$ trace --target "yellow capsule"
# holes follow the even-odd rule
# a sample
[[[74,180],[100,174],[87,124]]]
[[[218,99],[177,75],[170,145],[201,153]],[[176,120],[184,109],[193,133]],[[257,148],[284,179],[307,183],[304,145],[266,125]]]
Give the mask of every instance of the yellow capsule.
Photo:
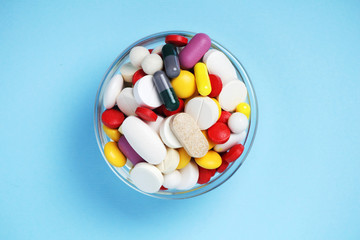
[[[121,135],[119,131],[117,130],[119,129],[112,129],[104,125],[103,124],[103,129],[107,136],[114,141],[117,142],[119,141]]]
[[[171,84],[176,94],[179,98],[187,98],[193,95],[196,91],[196,86],[195,79],[194,75],[190,72],[186,70],[181,70],[179,76],[173,79],[172,78]]]
[[[216,152],[212,150],[210,150],[204,157],[200,158],[195,158],[196,163],[201,167],[205,168],[206,169],[215,169],[219,167],[222,163],[222,159],[220,155]]]
[[[206,96],[210,94],[212,90],[211,85],[210,79],[208,73],[207,68],[205,64],[201,62],[198,62],[194,67],[195,78],[198,91],[202,96]]]
[[[219,112],[218,119],[220,118],[221,114],[222,111],[221,106],[216,98],[210,98],[217,104]]]
[[[207,131],[205,130],[203,130],[201,131],[207,140],[209,144],[209,146],[208,150],[212,149],[216,144],[217,143],[215,143],[211,140],[208,138]]]
[[[249,118],[251,111],[250,105],[247,103],[243,102],[243,103],[238,104],[236,108],[236,112],[238,112],[242,113],[248,117],[246,118]]]
[[[180,148],[179,150],[178,148],[179,157],[180,155],[180,160],[178,165],[176,169],[181,169],[185,167],[190,161],[191,160],[191,156],[188,155],[184,148]]]
[[[109,163],[116,167],[122,167],[124,166],[126,162],[126,158],[123,154],[119,149],[116,142],[109,142],[105,144],[104,148],[104,152],[105,156]]]

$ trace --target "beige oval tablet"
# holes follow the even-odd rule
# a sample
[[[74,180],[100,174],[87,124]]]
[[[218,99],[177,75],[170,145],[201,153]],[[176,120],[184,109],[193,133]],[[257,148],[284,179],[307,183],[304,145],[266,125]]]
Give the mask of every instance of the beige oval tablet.
[[[208,151],[209,145],[207,140],[202,133],[194,119],[190,115],[186,113],[178,113],[171,119],[170,126],[173,132],[179,141],[186,151],[191,157],[198,158],[205,156]]]

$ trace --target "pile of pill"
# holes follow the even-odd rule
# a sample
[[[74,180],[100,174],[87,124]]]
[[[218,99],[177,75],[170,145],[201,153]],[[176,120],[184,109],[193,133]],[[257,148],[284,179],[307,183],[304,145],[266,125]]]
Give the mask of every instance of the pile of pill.
[[[211,39],[205,33],[198,33],[190,39],[180,35],[167,35],[164,44],[151,49],[140,46],[133,47],[129,54],[130,61],[122,65],[119,73],[113,76],[104,90],[103,102],[106,109],[102,114],[103,130],[111,140],[105,144],[104,149],[105,156],[109,163],[116,167],[122,167],[126,165],[131,168],[130,173],[130,179],[137,188],[148,193],[173,190],[189,190],[197,184],[207,184],[216,173],[223,173],[231,163],[240,157],[244,150],[243,143],[247,135],[250,113],[250,105],[246,103],[247,95],[247,89],[245,85],[238,77],[236,69],[224,53],[216,49],[211,48]]]

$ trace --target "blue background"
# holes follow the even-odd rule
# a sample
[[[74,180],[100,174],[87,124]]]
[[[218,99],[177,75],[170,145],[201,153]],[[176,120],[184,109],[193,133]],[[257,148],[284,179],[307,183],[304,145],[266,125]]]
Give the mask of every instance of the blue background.
[[[141,1],[8,1],[0,2],[0,100],[2,104],[0,126],[1,139],[0,150],[0,239],[155,239],[309,239],[360,239],[360,233],[360,143],[359,139],[360,71],[360,1],[253,1]],[[129,188],[112,173],[100,155],[94,135],[93,124],[93,106],[98,85],[108,67],[120,52],[137,39],[156,32],[175,29],[207,33],[235,54],[246,68],[252,80],[258,97],[260,114],[258,133],[252,150],[244,164],[232,178],[219,188],[202,196],[187,200],[171,201],[152,199]]]

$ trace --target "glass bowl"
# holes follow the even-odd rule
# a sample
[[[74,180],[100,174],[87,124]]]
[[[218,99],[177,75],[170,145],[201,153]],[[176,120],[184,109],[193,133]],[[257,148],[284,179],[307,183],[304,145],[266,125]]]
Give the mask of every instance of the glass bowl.
[[[244,146],[244,151],[240,158],[229,164],[228,168],[221,174],[217,173],[208,183],[201,185],[197,184],[194,188],[185,191],[179,190],[174,190],[160,191],[156,193],[147,193],[140,190],[133,184],[129,176],[129,172],[132,166],[126,165],[121,168],[115,167],[108,163],[104,155],[104,145],[110,140],[102,129],[101,115],[105,108],[103,105],[103,95],[107,85],[112,77],[117,73],[118,73],[121,66],[129,61],[129,53],[132,48],[136,46],[143,46],[150,49],[165,43],[165,36],[172,34],[176,34],[184,36],[191,39],[196,33],[184,31],[167,31],[150,35],[135,42],[123,51],[114,61],[105,74],[98,89],[95,102],[94,117],[94,125],[97,142],[101,153],[105,161],[116,176],[132,188],[148,196],[164,199],[185,199],[201,195],[214,189],[228,180],[239,168],[247,157],[252,145],[256,134],[258,119],[258,110],[256,96],[250,79],[241,63],[227,50],[221,45],[212,39],[212,48],[222,51],[229,59],[237,70],[238,79],[244,82],[248,91],[247,102],[251,108],[251,112],[249,120],[249,126],[247,135],[243,144]]]

